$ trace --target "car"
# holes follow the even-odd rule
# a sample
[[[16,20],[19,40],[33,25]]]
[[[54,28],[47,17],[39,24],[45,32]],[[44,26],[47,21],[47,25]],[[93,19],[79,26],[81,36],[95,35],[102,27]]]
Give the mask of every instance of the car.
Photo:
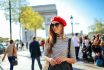
[[[3,54],[5,49],[5,48],[1,43],[0,45],[0,54]]]

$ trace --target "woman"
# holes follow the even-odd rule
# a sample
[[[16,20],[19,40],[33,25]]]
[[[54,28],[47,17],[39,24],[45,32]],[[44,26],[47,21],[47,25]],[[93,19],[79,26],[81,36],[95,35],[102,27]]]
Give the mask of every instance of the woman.
[[[101,40],[100,39],[100,35],[98,33],[95,37],[95,38],[92,44],[92,48],[95,54],[96,53],[98,52],[101,53],[101,49],[100,44]]]
[[[75,50],[73,46],[71,45],[73,45],[72,42],[70,42],[71,46],[68,46],[68,42],[69,38],[67,37],[65,37],[64,32],[64,28],[66,25],[66,21],[62,18],[58,16],[52,18],[49,30],[49,37],[46,41],[45,52],[45,58],[47,62],[48,60],[49,64],[48,70],[72,70],[72,68],[71,64],[75,63],[76,59],[75,54]],[[70,53],[70,57],[66,56],[68,55],[68,51],[69,51],[68,48],[70,48],[70,52],[69,55]]]
[[[14,59],[14,57],[17,58],[17,51],[15,47],[14,41],[12,40],[10,40],[10,44],[7,48],[4,53],[4,56],[2,60],[3,62],[7,53],[8,57],[8,58],[10,65],[10,70],[13,70],[13,66],[12,62]]]
[[[92,57],[91,56],[92,54],[91,45],[90,38],[89,40],[88,35],[84,37],[83,44],[83,49],[82,50],[83,54],[83,58],[84,60],[88,60],[88,56]]]
[[[101,37],[101,41],[100,46],[101,46],[101,50],[103,53],[102,54],[104,55],[104,33]]]

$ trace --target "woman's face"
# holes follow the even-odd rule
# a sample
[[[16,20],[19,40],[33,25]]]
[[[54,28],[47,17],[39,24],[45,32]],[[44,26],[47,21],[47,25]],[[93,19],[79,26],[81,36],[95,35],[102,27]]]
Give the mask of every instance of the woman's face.
[[[63,27],[63,25],[56,21],[53,21],[50,26],[52,27],[53,31],[57,34],[61,34]]]

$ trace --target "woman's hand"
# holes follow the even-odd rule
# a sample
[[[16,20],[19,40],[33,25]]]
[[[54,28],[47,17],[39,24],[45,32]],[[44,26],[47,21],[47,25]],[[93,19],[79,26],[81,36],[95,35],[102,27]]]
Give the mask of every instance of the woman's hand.
[[[66,58],[64,57],[59,57],[55,58],[55,59],[57,63],[57,64],[61,64],[62,62],[66,61]]]
[[[52,66],[56,65],[57,63],[55,59],[51,58],[50,57],[49,61]]]

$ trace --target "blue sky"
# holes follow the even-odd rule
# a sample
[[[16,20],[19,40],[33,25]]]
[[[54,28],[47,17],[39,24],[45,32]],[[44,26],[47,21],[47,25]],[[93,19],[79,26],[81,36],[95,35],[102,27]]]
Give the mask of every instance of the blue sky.
[[[104,18],[104,0],[67,0],[68,2],[65,2],[66,4],[69,5],[69,2],[73,8],[76,9],[77,12],[82,15],[81,16],[87,17],[88,19],[90,18],[90,19],[94,19],[94,18]],[[90,17],[88,18],[88,17]],[[82,14],[81,13],[82,13]]]
[[[71,29],[70,18],[71,14],[73,16],[74,32],[80,32],[82,30],[84,34],[87,34],[89,30],[88,31],[88,26],[92,24],[94,24],[94,20],[97,19],[102,19],[104,22],[104,9],[103,4],[104,6],[104,0],[39,0],[37,1],[33,0],[29,0],[31,5],[39,5],[43,4],[41,5],[48,4],[56,4],[57,9],[58,13],[58,15],[64,18],[67,22],[67,28],[66,26],[65,31],[66,35],[67,33],[71,33]],[[80,24],[75,24],[78,23]]]
[[[39,5],[52,4],[56,4],[56,7],[58,12],[58,16],[59,16],[63,17],[66,21],[67,22],[67,26],[65,28],[65,33],[68,34],[66,33],[71,33],[71,25],[70,21],[71,22],[70,18],[71,14],[73,16],[74,32],[80,32],[82,30],[84,34],[87,34],[89,30],[88,31],[88,26],[92,24],[94,24],[94,20],[97,18],[98,19],[102,19],[104,23],[104,0],[27,0],[31,3],[29,4],[33,6]],[[9,23],[6,21],[4,16],[3,15],[3,12],[2,14],[0,10],[0,15],[1,15],[0,18],[0,23],[1,21],[0,26],[1,24],[0,29],[0,36],[9,37]],[[13,35],[15,38],[19,38],[19,26],[18,26],[14,24],[13,27],[14,28],[13,31],[14,32]],[[42,35],[39,33],[43,33],[43,31],[42,30],[38,30],[37,32],[38,36]],[[2,31],[2,29],[5,30],[5,34],[4,31]],[[44,34],[43,36],[45,36],[45,32],[44,30]],[[75,24],[78,23],[80,24]]]

